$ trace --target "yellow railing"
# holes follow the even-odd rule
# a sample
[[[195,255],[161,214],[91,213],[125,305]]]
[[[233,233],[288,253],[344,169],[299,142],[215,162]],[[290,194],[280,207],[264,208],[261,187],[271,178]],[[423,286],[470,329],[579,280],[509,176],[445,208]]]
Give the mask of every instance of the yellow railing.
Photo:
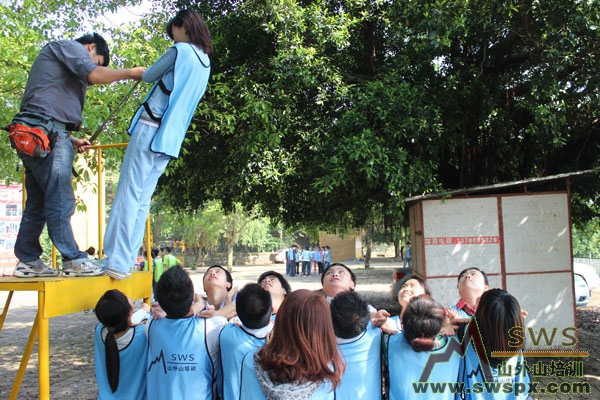
[[[151,252],[147,250],[149,271],[145,272],[137,271],[133,272],[131,277],[121,281],[112,279],[107,276],[71,278],[64,278],[60,276],[48,278],[30,278],[0,277],[0,291],[8,291],[7,300],[0,316],[0,334],[12,299],[14,291],[38,291],[38,310],[8,399],[16,399],[25,373],[26,368],[34,348],[35,340],[38,339],[38,361],[39,399],[50,399],[49,339],[49,318],[82,311],[94,308],[96,303],[106,290],[117,289],[125,293],[132,299],[143,299],[148,303],[152,293],[152,273]],[[105,228],[105,212],[103,199],[104,193],[104,178],[102,172],[104,168],[103,157],[103,148],[127,147],[125,143],[119,144],[96,145],[91,147],[97,150],[98,180],[98,222],[99,254],[102,254],[103,235]],[[150,219],[146,223],[146,248],[151,250]],[[56,267],[56,250],[53,245],[52,256],[52,264]],[[23,205],[27,197],[23,186]]]

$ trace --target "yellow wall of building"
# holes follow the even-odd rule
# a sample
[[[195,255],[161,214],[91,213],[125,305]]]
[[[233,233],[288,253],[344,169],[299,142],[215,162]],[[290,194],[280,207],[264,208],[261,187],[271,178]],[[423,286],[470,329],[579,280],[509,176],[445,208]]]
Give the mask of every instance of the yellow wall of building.
[[[356,232],[352,234],[345,234],[343,237],[337,234],[332,234],[324,232],[319,233],[319,243],[322,247],[326,245],[331,248],[332,262],[342,262],[362,258],[362,244],[360,239],[360,235]]]

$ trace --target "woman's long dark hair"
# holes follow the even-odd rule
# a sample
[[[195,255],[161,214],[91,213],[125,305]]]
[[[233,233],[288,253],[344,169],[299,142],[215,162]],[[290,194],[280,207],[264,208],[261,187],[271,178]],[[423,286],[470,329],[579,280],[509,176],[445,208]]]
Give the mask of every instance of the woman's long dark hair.
[[[480,298],[474,318],[475,318],[484,344],[488,359],[495,366],[504,360],[495,359],[491,357],[491,353],[495,351],[515,351],[516,349],[510,345],[510,338],[509,331],[515,327],[525,328],[524,319],[518,300],[505,290],[495,288],[487,291]]]
[[[184,27],[190,38],[190,42],[203,50],[210,58],[213,53],[213,46],[210,32],[205,22],[197,12],[187,9],[189,10],[181,10],[176,16],[171,19],[167,25],[167,33],[171,39],[173,39],[172,28],[173,26]]]
[[[118,347],[116,341],[115,334],[126,331],[129,327],[129,315],[132,309],[127,296],[118,290],[114,289],[108,291],[101,297],[96,305],[95,310],[96,315],[101,324],[107,328],[108,332],[105,339],[105,347],[106,369],[109,384],[113,393],[118,389],[120,368],[120,361]]]

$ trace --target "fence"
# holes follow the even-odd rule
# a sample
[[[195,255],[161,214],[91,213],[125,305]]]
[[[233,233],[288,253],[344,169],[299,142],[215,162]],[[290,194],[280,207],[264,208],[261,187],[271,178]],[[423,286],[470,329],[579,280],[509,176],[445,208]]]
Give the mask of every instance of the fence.
[[[593,266],[599,274],[600,276],[600,259],[586,258],[580,258],[574,257],[574,262],[578,262],[584,264]]]

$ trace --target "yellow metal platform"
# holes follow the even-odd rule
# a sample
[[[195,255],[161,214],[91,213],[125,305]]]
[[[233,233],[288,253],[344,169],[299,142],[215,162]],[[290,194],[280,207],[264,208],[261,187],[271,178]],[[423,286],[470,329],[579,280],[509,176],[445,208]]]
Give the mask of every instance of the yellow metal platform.
[[[39,384],[39,399],[50,399],[49,358],[49,318],[86,310],[94,308],[99,298],[109,289],[117,289],[123,292],[133,299],[143,299],[148,302],[152,293],[152,272],[133,272],[131,277],[121,281],[113,279],[107,276],[91,277],[78,277],[26,278],[0,277],[0,291],[9,291],[5,306],[0,317],[0,334],[7,314],[14,291],[38,291],[38,311],[27,343],[23,353],[23,357],[13,385],[9,399],[16,399],[36,338],[38,338]]]

